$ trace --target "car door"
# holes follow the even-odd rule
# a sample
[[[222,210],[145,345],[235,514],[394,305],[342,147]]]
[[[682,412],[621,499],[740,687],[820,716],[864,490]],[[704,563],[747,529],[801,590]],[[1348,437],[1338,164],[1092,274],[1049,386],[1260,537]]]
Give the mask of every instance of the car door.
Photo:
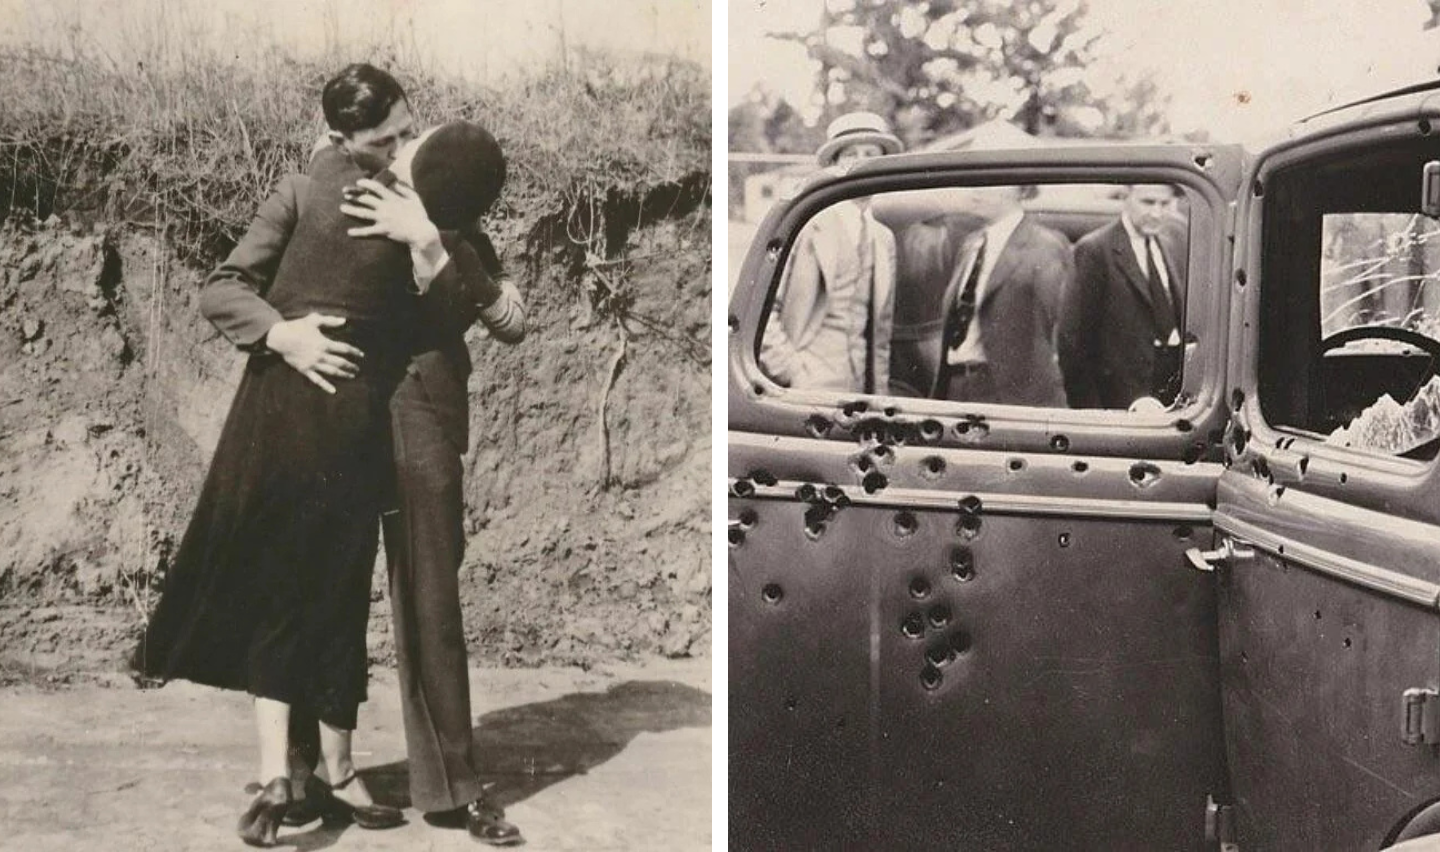
[[[822,176],[764,220],[729,304],[729,835],[736,849],[1203,849],[1207,797],[1226,799],[1215,584],[1210,575],[1186,567],[1185,551],[1212,546],[1211,514],[1229,405],[1225,368],[1233,202],[1242,168],[1239,150],[1212,146],[1146,146],[886,157]],[[802,228],[819,212],[846,199],[981,185],[1126,184],[1158,181],[1181,188],[1188,213],[1188,251],[1177,261],[1187,278],[1184,384],[1174,405],[1155,411],[1087,411],[783,387],[761,366],[761,339]]]
[[[1219,479],[1215,523],[1221,546],[1215,551],[1225,731],[1239,841],[1243,849],[1373,849],[1405,832],[1411,818],[1440,796],[1434,699],[1440,680],[1440,481],[1435,462],[1435,375],[1440,353],[1438,222],[1419,213],[1424,166],[1440,155],[1430,131],[1439,116],[1434,94],[1422,93],[1370,103],[1313,121],[1293,140],[1261,153],[1246,184],[1233,283],[1231,401],[1234,418],[1226,437],[1227,468]]]

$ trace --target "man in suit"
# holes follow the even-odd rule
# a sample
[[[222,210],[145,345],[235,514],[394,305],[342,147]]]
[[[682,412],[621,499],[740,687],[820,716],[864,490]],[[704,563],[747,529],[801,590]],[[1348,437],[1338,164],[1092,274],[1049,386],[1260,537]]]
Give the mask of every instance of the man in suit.
[[[501,342],[516,343],[524,336],[524,307],[517,289],[504,275],[492,243],[469,222],[441,221],[440,211],[427,211],[416,192],[403,185],[364,179],[342,212],[370,222],[349,231],[355,237],[383,236],[410,246],[413,280],[402,283],[418,297],[419,317],[410,365],[390,401],[395,467],[396,511],[385,514],[384,526],[412,801],[435,824],[465,827],[475,839],[494,845],[516,845],[524,839],[484,795],[472,749],[468,670],[457,577],[464,546],[461,457],[468,445],[467,378],[472,367],[463,334],[477,319]],[[285,321],[262,298],[291,237],[303,199],[303,187],[287,181],[291,191],[268,200],[242,240],[206,283],[213,321],[231,341],[246,349],[274,352],[324,390],[354,374],[358,350],[323,333],[344,321],[316,314]],[[402,144],[416,134],[404,90],[389,74],[364,64],[349,66],[325,85],[322,100],[332,143],[367,173],[382,176]],[[316,722],[291,713],[291,740],[305,765],[315,766]],[[321,815],[317,795],[285,821],[301,825]],[[442,182],[454,182],[441,165],[427,172]]]
[[[1075,275],[1071,289],[1066,294],[1061,314],[1060,355],[1069,405],[1075,408],[1127,409],[1147,396],[1169,406],[1178,392],[1182,357],[1186,284],[1183,272],[1185,255],[1183,231],[1175,215],[1176,190],[1168,185],[1135,185],[1128,188],[1119,219],[1081,238],[1075,246]]]
[[[1020,186],[989,186],[965,190],[966,206],[986,224],[963,240],[942,303],[944,326],[938,345],[934,378],[929,396],[940,399],[1036,406],[1064,406],[1065,397],[1055,346],[1057,309],[1071,272],[1070,248],[1063,236],[1031,220],[1020,205],[1028,189]]]

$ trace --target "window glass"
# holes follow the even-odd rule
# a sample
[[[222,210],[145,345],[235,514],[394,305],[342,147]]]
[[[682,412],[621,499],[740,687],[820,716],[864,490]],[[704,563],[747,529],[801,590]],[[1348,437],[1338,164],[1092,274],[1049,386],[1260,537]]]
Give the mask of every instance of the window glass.
[[[1359,212],[1326,214],[1322,220],[1319,296],[1323,376],[1335,419],[1344,421],[1326,436],[1329,443],[1385,454],[1408,454],[1440,436],[1440,376],[1436,376],[1436,358],[1440,348],[1440,224],[1416,213]]]
[[[1158,411],[1177,404],[1187,349],[1189,202],[1183,189],[1165,184],[1120,185],[1107,183],[956,187],[889,193],[846,200],[821,210],[803,227],[788,255],[758,347],[760,367],[777,383],[791,388],[932,398],[972,403]]]

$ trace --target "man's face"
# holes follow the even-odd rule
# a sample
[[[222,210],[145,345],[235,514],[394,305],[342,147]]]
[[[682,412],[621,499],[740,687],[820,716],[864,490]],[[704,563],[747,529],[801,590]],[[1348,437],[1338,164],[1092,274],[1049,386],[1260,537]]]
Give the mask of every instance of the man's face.
[[[835,163],[842,163],[852,160],[878,157],[884,155],[884,149],[880,144],[868,142],[858,142],[841,148],[835,157]]]
[[[332,132],[331,137],[335,144],[347,152],[355,163],[366,173],[375,174],[389,166],[400,146],[416,136],[415,124],[407,102],[402,99],[395,102],[384,120],[375,127],[344,134]]]
[[[1172,189],[1168,186],[1138,185],[1132,187],[1124,202],[1123,210],[1138,231],[1144,236],[1153,236],[1158,234],[1162,225],[1171,214],[1175,201]]]
[[[431,128],[418,135],[413,135],[398,147],[388,167],[397,180],[410,186],[414,186],[413,173],[413,160],[416,153],[425,140],[434,132],[435,128]]]

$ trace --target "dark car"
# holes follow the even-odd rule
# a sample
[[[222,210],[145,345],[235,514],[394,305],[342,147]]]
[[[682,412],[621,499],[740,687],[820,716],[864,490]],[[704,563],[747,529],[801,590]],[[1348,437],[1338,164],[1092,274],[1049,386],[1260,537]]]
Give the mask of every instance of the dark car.
[[[874,158],[812,182],[767,217],[746,259],[729,308],[729,801],[734,849],[1378,849],[1440,827],[1440,468],[1435,461],[1440,412],[1440,84],[1390,94],[1301,122],[1286,140],[1257,152],[1223,145],[1108,146]],[[1175,394],[1109,410],[936,400],[897,348],[886,394],[783,387],[762,368],[760,345],[798,233],[820,209],[860,196],[896,236],[894,344],[918,328],[935,334],[942,309],[935,279],[950,276],[965,206],[906,210],[912,200],[986,184],[1052,188],[1163,184],[1176,187],[1185,240],[1174,274],[1183,280],[1183,362]],[[1113,220],[1117,207],[1056,206],[1044,212],[1067,243]],[[924,275],[905,252],[905,228],[938,216],[954,218]],[[1048,320],[1068,303],[1072,279],[1043,306]]]

